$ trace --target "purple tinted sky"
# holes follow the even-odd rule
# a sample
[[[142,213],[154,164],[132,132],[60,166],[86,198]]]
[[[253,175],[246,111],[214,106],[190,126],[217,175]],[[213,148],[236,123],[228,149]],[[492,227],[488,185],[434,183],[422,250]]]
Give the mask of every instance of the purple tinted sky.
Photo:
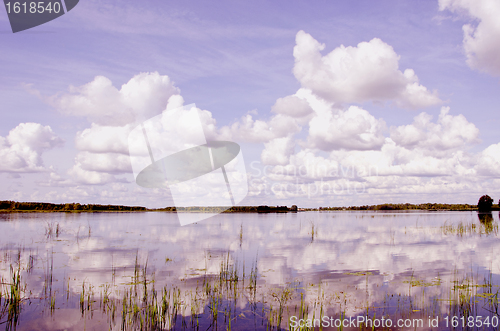
[[[43,159],[46,166],[57,166],[61,175],[72,166],[77,151],[74,146],[75,133],[91,126],[80,118],[63,115],[55,110],[43,98],[67,91],[69,86],[80,86],[92,81],[97,75],[108,77],[118,88],[140,72],[155,72],[169,76],[181,92],[186,104],[195,103],[199,108],[209,110],[220,126],[233,123],[249,111],[257,110],[259,119],[268,120],[272,116],[270,109],[278,99],[295,93],[301,86],[293,74],[295,37],[300,29],[326,45],[323,56],[341,45],[350,46],[377,38],[392,46],[399,57],[399,69],[412,68],[418,76],[419,82],[430,90],[437,90],[445,106],[450,106],[452,114],[462,114],[479,129],[481,142],[471,148],[478,153],[489,145],[498,143],[499,109],[498,77],[472,69],[467,64],[463,44],[462,25],[475,21],[465,12],[439,11],[438,1],[294,1],[220,1],[216,3],[203,1],[88,1],[82,0],[74,10],[58,19],[30,30],[14,34],[10,30],[6,12],[0,9],[0,109],[2,113],[0,136],[5,137],[20,123],[31,122],[49,125],[58,136],[65,140],[64,146],[45,152]],[[442,106],[438,105],[421,110],[408,110],[369,101],[357,105],[361,106],[376,118],[382,118],[389,127],[409,124],[423,110],[437,118]],[[6,187],[20,191],[23,198],[29,201],[32,191],[45,190],[32,183],[46,174],[38,173],[13,175],[10,171],[0,175]],[[258,159],[262,146],[248,146],[250,158]],[[0,198],[9,199],[8,188]]]

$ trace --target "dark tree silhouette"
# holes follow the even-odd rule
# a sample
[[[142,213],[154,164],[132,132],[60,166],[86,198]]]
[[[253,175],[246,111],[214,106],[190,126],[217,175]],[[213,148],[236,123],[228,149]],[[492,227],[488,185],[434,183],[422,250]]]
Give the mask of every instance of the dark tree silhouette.
[[[493,202],[493,199],[488,195],[484,195],[482,196],[481,196],[478,202],[478,211],[483,212],[491,211]]]

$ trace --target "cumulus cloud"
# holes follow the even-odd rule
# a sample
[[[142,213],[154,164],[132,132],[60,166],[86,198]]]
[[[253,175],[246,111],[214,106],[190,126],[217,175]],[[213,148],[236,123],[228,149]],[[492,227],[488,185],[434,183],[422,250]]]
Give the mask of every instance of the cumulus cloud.
[[[86,117],[91,122],[105,126],[121,126],[155,116],[165,109],[170,96],[179,93],[179,89],[174,86],[169,77],[155,73],[141,73],[135,76],[122,86],[120,90],[114,87],[110,79],[99,75],[91,82],[79,87],[70,87],[69,92],[55,95],[47,98],[48,102],[63,114]]]
[[[149,157],[149,148],[156,159],[196,146],[205,144],[208,139],[204,131],[214,134],[212,131],[215,126],[215,120],[211,117],[211,113],[207,111],[203,111],[193,105],[172,109],[167,109],[159,115],[150,119],[134,129],[128,137],[129,150],[131,154]]]
[[[58,186],[71,184],[97,185],[101,185],[124,180],[114,176],[118,174],[128,173],[132,171],[128,151],[128,135],[135,125],[113,126],[108,126],[92,123],[91,127],[77,133],[75,139],[75,147],[80,151],[75,158],[73,167],[68,170],[69,179],[61,182],[50,181]]]
[[[283,137],[274,139],[269,142],[264,144],[265,147],[261,155],[262,163],[270,165],[284,165],[288,163],[290,155],[294,153],[295,143],[293,136]]]
[[[106,126],[93,123],[90,128],[77,133],[74,145],[81,151],[76,157],[74,166],[68,172],[72,181],[81,184],[100,185],[123,180],[114,175],[133,172],[129,152],[133,152],[134,160],[138,157],[142,160],[139,168],[133,170],[140,171],[151,163],[142,129],[133,131],[138,124],[129,124],[121,126]],[[216,125],[211,113],[193,106],[187,107],[182,107],[184,100],[178,95],[171,96],[165,109],[160,114],[141,124],[147,132],[147,137],[156,159],[160,158],[166,152],[179,151],[193,146],[206,143],[204,132],[208,136],[217,136],[215,129]],[[131,132],[140,132],[139,136],[135,135],[131,136]]]
[[[303,117],[308,115],[312,113],[313,111],[307,101],[300,98],[294,95],[291,95],[286,97],[278,99],[275,104],[270,111],[277,113],[287,115],[293,117]]]
[[[47,170],[44,165],[41,157],[42,153],[57,146],[62,145],[63,140],[56,135],[49,126],[43,126],[37,123],[21,123],[16,128],[12,129],[6,137],[0,137],[0,171],[9,172],[38,172]]]
[[[85,152],[79,152],[76,157],[76,162],[83,170],[100,172],[115,173],[131,173],[132,170],[129,157],[126,155],[114,153],[98,153],[100,154]]]
[[[386,138],[386,142],[379,151],[336,150],[326,156],[316,150],[303,150],[289,157],[289,163],[285,165],[278,165],[266,170],[263,175],[251,179],[250,192],[255,196],[264,196],[268,199],[272,196],[276,199],[289,199],[290,203],[300,198],[331,205],[334,200],[342,199],[342,203],[353,204],[352,199],[365,199],[366,203],[387,202],[387,196],[398,201],[398,194],[428,194],[451,193],[477,191],[478,181],[471,157],[459,151],[451,155],[433,156],[424,154],[420,149],[409,150],[395,144],[390,138]],[[412,201],[419,199],[413,196]]]
[[[321,53],[325,46],[303,31],[299,31],[296,36],[296,45],[293,52],[295,59],[294,74],[303,87],[310,89],[318,95],[327,100],[338,103],[348,103],[370,101],[392,101],[399,107],[414,109],[435,105],[441,102],[436,92],[429,92],[425,86],[420,85],[418,79],[413,70],[407,69],[403,72],[399,70],[399,57],[391,46],[376,37],[368,42],[361,42],[355,47],[346,47],[342,45],[323,57]]]
[[[50,170],[52,170],[45,179],[36,181],[37,185],[44,187],[71,187],[75,185],[75,182],[71,181],[70,179],[64,178],[57,172],[52,169]]]
[[[76,133],[75,142],[75,147],[80,150],[96,153],[115,153],[128,154],[127,136],[133,127],[129,125],[121,126],[105,126],[93,123],[92,122],[91,127]]]
[[[278,114],[274,116],[268,121],[256,119],[255,120],[251,114],[247,114],[243,116],[236,122],[229,126],[222,127],[219,131],[219,136],[247,142],[258,143],[266,143],[274,139],[285,137],[288,135],[297,133],[301,130],[301,126],[295,118],[282,114]]]
[[[339,149],[367,150],[380,148],[384,142],[383,130],[385,129],[385,122],[381,119],[378,120],[367,111],[356,106],[351,106],[347,110],[329,111],[321,112],[310,121],[309,126],[308,146],[311,148],[317,148],[324,151],[329,151]]]
[[[342,170],[337,160],[336,160],[318,155],[316,151],[308,149],[303,149],[295,154],[290,156],[288,164],[281,164],[274,167],[266,174],[273,180],[296,181],[297,179],[301,182],[310,182],[319,179],[331,179],[335,177],[338,177]]]
[[[298,153],[290,159],[291,170],[302,168],[306,178],[316,180],[334,178],[344,178],[355,181],[363,181],[370,177],[380,177],[384,178],[388,176],[407,177],[421,177],[452,176],[459,177],[472,175],[476,173],[474,169],[474,156],[467,153],[460,149],[451,151],[447,153],[431,153],[424,148],[406,148],[397,144],[390,138],[386,138],[383,146],[378,150],[365,151],[349,150],[334,150],[326,158],[319,156],[317,152],[309,150],[308,153]]]
[[[391,128],[391,137],[397,144],[406,148],[421,148],[430,151],[441,151],[453,149],[462,148],[469,144],[478,142],[479,131],[473,123],[468,122],[462,114],[454,116],[449,114],[449,107],[442,107],[437,123],[432,122],[432,116],[426,113],[422,113],[415,117],[413,124]]]
[[[470,67],[495,75],[500,76],[500,26],[499,22],[500,12],[500,3],[496,0],[439,0],[439,6],[440,10],[449,10],[453,12],[465,11],[471,16],[479,22],[477,24],[465,24],[463,27],[464,36],[463,43],[467,58],[467,62]]]
[[[67,172],[71,179],[68,181],[80,184],[99,185],[125,180],[114,175],[132,172],[131,160],[129,154],[132,150],[136,158],[138,149],[146,150],[139,153],[142,161],[140,169],[134,169],[139,171],[151,163],[144,140],[142,129],[133,131],[138,125],[142,125],[147,132],[149,143],[155,154],[162,155],[167,151],[177,151],[205,143],[208,140],[219,138],[216,128],[216,123],[209,111],[199,109],[193,105],[183,107],[184,99],[179,95],[171,95],[163,110],[160,114],[149,119],[141,124],[135,123],[120,125],[105,125],[92,122],[91,127],[77,133],[75,139],[75,147],[80,150],[75,159],[75,165]],[[140,137],[130,136],[131,132],[140,132]],[[51,182],[56,183],[52,178]]]
[[[386,143],[378,153],[363,154],[354,152],[342,157],[343,164],[358,169],[373,169],[376,176],[396,176],[401,178],[408,177],[424,177],[447,176],[462,176],[471,174],[471,170],[468,166],[470,159],[467,155],[460,151],[450,154],[441,154],[431,155],[422,149],[407,149],[397,145],[388,138]]]
[[[83,165],[77,161],[75,165],[70,169],[68,170],[68,174],[71,178],[71,182],[80,184],[95,185],[101,185],[115,182],[120,181],[125,181],[124,179],[120,179],[108,173],[95,171],[91,170],[87,170],[83,169]]]
[[[131,131],[145,121],[155,117],[155,121],[149,128],[149,142],[162,150],[179,150],[205,143],[205,139],[199,140],[200,134],[208,140],[215,140],[223,138],[217,130],[216,123],[210,112],[194,107],[183,107],[184,100],[167,76],[162,76],[157,73],[142,73],[135,76],[119,90],[113,86],[108,78],[100,76],[79,88],[71,87],[69,93],[61,93],[46,99],[61,112],[73,116],[85,116],[91,123],[90,127],[76,133],[74,146],[80,151],[77,155],[73,167],[67,171],[70,179],[64,179],[54,172],[47,182],[39,185],[67,186],[72,184],[99,185],[126,181],[116,175],[133,172],[129,156],[130,148],[134,149],[139,142],[129,139]],[[200,121],[202,127],[193,125],[195,119]],[[274,124],[279,132],[281,123]],[[154,129],[161,125],[160,134]],[[151,161],[146,154],[147,162]]]
[[[484,150],[480,153],[477,163],[476,168],[480,175],[489,176],[496,176],[494,177],[500,176],[500,143],[496,144],[493,144],[489,146]]]
[[[145,93],[144,98],[151,104],[157,104],[154,123],[147,124],[148,140],[156,160],[166,153],[202,144],[207,140],[230,140],[263,144],[261,159],[268,172],[253,179],[250,191],[256,198],[262,196],[266,186],[278,182],[293,186],[291,190],[269,193],[279,198],[312,196],[316,189],[309,184],[330,187],[349,187],[354,182],[373,193],[434,190],[441,183],[455,181],[454,187],[461,185],[456,179],[490,169],[496,165],[492,159],[495,151],[484,153],[486,168],[474,167],[473,158],[466,153],[466,147],[478,140],[478,129],[462,115],[449,115],[449,108],[443,107],[435,123],[430,115],[423,113],[415,117],[413,123],[391,128],[390,134],[383,119],[376,118],[363,108],[351,105],[341,106],[340,103],[380,100],[391,101],[400,106],[415,108],[440,102],[437,96],[418,83],[417,77],[411,68],[401,72],[398,68],[398,56],[390,46],[377,39],[351,47],[340,47],[324,57],[319,53],[323,46],[305,33],[299,33],[295,55],[297,60],[295,73],[303,85],[295,94],[279,98],[271,108],[271,118],[263,119],[250,112],[232,124],[219,128],[211,112],[193,107],[183,107],[184,99],[174,92],[166,99],[159,100],[160,93]],[[131,140],[129,134],[137,125],[138,113],[134,111],[147,102],[125,88],[115,89],[105,78],[101,93],[118,94],[110,106],[111,111],[99,116],[83,106],[84,115],[95,122],[88,128],[77,133],[75,143],[78,150],[74,165],[68,172],[71,179],[67,181],[53,175],[50,180],[61,187],[72,181],[75,185],[100,185],[126,181],[121,175],[131,172],[129,153],[136,148],[141,150],[137,156],[141,161],[135,172],[140,171],[152,162],[141,130],[141,139]],[[91,88],[98,86],[95,79],[70,96],[62,95],[73,100],[93,100],[101,106],[106,103],[97,97],[101,94]],[[130,103],[130,119],[110,123],[105,116],[118,116],[117,105],[123,102],[121,94],[132,95],[136,103]],[[159,82],[146,74],[141,80]],[[137,86],[136,76],[126,85]],[[202,126],[192,124],[195,117]],[[350,69],[342,72],[343,66]]]
[[[443,107],[437,120],[433,123],[432,116],[425,113],[416,116],[412,124],[391,128],[391,137],[384,137],[383,130],[385,123],[381,120],[377,120],[365,110],[352,106],[346,111],[324,108],[316,112],[316,116],[311,120],[307,146],[295,154],[286,153],[280,154],[278,150],[285,150],[290,142],[283,140],[267,144],[262,159],[273,166],[261,179],[266,184],[266,178],[270,181],[295,183],[296,188],[283,190],[291,193],[287,196],[309,196],[322,187],[335,187],[339,194],[348,194],[340,188],[352,188],[357,185],[358,189],[385,194],[389,192],[411,192],[422,193],[428,190],[436,191],[440,183],[448,188],[470,187],[477,179],[476,174],[480,173],[497,175],[500,162],[500,144],[491,146],[479,155],[468,154],[467,149],[471,144],[478,142],[479,130],[462,115],[449,115],[449,107]],[[331,151],[327,156],[323,151]],[[366,148],[372,145],[377,148]]]
[[[167,133],[170,132],[169,140],[161,137],[156,138],[152,136],[151,139],[165,139],[159,144],[166,145],[171,145],[189,143],[192,139],[191,137],[195,134],[190,126],[190,122],[193,116],[197,116],[202,123],[204,132],[208,139],[217,137],[216,123],[209,111],[204,110],[194,107],[187,109],[183,109],[182,106],[184,101],[182,97],[178,95],[171,96],[165,109],[161,112],[158,120],[158,124],[163,123],[162,131]],[[129,155],[129,143],[128,138],[129,134],[139,123],[128,124],[121,126],[111,126],[92,123],[91,127],[77,133],[75,139],[75,147],[81,151],[85,151],[95,153],[116,153]]]

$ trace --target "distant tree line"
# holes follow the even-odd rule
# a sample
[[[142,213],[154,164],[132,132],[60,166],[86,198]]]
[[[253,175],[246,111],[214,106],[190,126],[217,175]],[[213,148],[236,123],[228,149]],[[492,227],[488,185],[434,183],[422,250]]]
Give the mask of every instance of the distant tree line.
[[[221,213],[275,213],[298,212],[297,205],[292,205],[290,208],[286,206],[271,206],[263,205],[259,206],[205,207],[201,206],[185,207],[167,207],[151,209],[140,206],[133,206],[111,205],[91,204],[69,203],[60,204],[37,202],[20,202],[5,200],[0,202],[0,212],[18,212],[29,211],[52,212],[88,212],[111,211],[128,211],[126,212],[139,211],[190,212]],[[374,211],[381,210],[444,210],[467,211],[477,210],[481,212],[487,212],[493,210],[499,210],[500,200],[498,205],[493,205],[493,199],[487,195],[483,195],[479,200],[477,205],[463,204],[449,204],[435,203],[409,204],[411,203],[367,205],[343,207],[320,207],[317,209],[300,209],[303,210],[329,210],[333,211],[344,210],[370,210]]]
[[[144,207],[136,206],[107,205],[93,204],[68,203],[60,204],[37,202],[27,202],[5,201],[0,201],[0,211],[6,212],[7,211],[35,211],[58,212],[82,212],[105,211],[147,211],[148,209]]]
[[[465,204],[450,204],[434,203],[412,204],[408,203],[394,204],[363,205],[364,206],[336,207],[320,207],[319,210],[393,210],[442,210],[465,211],[472,211],[477,210],[483,212],[494,210],[499,210],[500,200],[499,201],[499,205],[493,205],[493,199],[487,195],[483,195],[479,200],[477,205]]]
[[[477,206],[468,204],[453,204],[431,203],[416,204],[404,203],[399,204],[389,204],[367,205],[360,206],[340,207],[320,207],[319,210],[380,210],[455,210],[466,211],[477,210]]]
[[[169,207],[150,209],[140,206],[103,205],[97,204],[90,204],[70,203],[58,204],[38,202],[27,202],[5,201],[0,201],[0,212],[26,212],[30,211],[35,212],[88,212],[111,211],[125,211],[129,212],[136,211],[183,212],[227,213],[264,213],[287,212],[296,212],[298,209],[296,204],[289,208],[286,206],[254,206],[210,207]]]

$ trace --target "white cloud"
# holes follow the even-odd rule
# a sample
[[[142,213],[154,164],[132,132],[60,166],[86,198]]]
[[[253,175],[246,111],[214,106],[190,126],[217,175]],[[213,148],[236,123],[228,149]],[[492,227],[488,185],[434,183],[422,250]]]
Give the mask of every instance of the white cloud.
[[[77,133],[75,139],[75,146],[80,152],[75,159],[75,164],[68,172],[71,178],[67,180],[51,178],[40,185],[66,186],[72,183],[98,185],[124,180],[113,175],[123,173],[132,172],[129,156],[129,148],[134,148],[136,142],[129,140],[129,133],[141,122],[129,123],[133,120],[147,119],[148,111],[141,115],[139,111],[146,105],[153,106],[149,108],[151,113],[159,115],[148,129],[148,138],[151,145],[162,150],[180,150],[204,143],[196,139],[205,133],[207,139],[219,139],[215,121],[209,111],[199,109],[195,107],[182,108],[184,101],[181,95],[175,94],[161,93],[169,83],[168,76],[161,76],[155,74],[141,74],[134,77],[119,91],[113,87],[108,79],[104,77],[100,77],[78,89],[74,89],[74,94],[70,96],[66,95],[56,97],[60,103],[69,102],[76,106],[70,109],[69,114],[78,115],[77,110],[82,110],[82,114],[89,116],[89,120],[97,120],[90,127]],[[124,101],[131,101],[129,105],[132,112],[126,112],[120,115],[116,113]],[[107,120],[107,116],[115,117],[126,116],[130,117],[113,122]],[[200,119],[203,129],[197,126],[193,127],[193,122],[196,118]],[[103,116],[97,115],[98,110],[103,110]],[[157,133],[157,129],[160,124],[161,130]],[[108,105],[108,110],[104,109],[104,105]],[[94,109],[90,105],[95,105]],[[149,158],[146,154],[149,163]]]
[[[291,95],[286,97],[278,99],[275,104],[270,111],[277,113],[287,115],[293,117],[303,117],[308,115],[312,113],[313,111],[309,104],[305,100],[293,95]]]
[[[251,114],[246,114],[237,122],[229,126],[222,127],[219,131],[220,138],[221,137],[255,143],[265,143],[277,138],[285,137],[291,134],[295,134],[301,130],[301,126],[295,118],[282,114],[278,114],[274,116],[268,121],[256,119],[255,120]]]
[[[385,129],[385,122],[381,119],[378,120],[367,111],[361,108],[354,106],[350,106],[346,111],[340,110],[336,112],[332,111],[326,111],[320,113],[310,121],[309,126],[308,146],[311,148],[317,148],[324,151],[329,151],[339,149],[367,150],[380,148],[384,142],[383,130]]]
[[[41,156],[43,152],[63,144],[63,140],[56,135],[49,126],[43,126],[37,123],[21,123],[16,128],[12,129],[6,137],[0,137],[0,171],[9,172],[34,172],[45,171],[48,169],[44,167]]]
[[[295,67],[311,65],[309,85],[305,84],[294,94],[278,99],[272,108],[272,116],[266,120],[249,113],[233,124],[219,128],[211,112],[193,107],[182,107],[185,100],[178,94],[172,94],[166,101],[154,88],[162,85],[145,73],[141,79],[134,77],[118,92],[105,77],[100,92],[119,95],[115,98],[99,100],[99,80],[95,80],[66,97],[75,102],[79,100],[94,100],[101,107],[110,100],[109,110],[100,117],[88,108],[80,107],[89,119],[97,121],[76,134],[75,145],[80,152],[76,156],[74,166],[67,172],[70,178],[66,180],[51,172],[48,186],[108,185],[126,181],[123,175],[130,171],[129,150],[142,146],[140,167],[134,170],[140,171],[151,162],[144,139],[129,140],[129,132],[138,125],[138,113],[133,111],[123,113],[133,119],[110,123],[105,116],[117,116],[117,109],[126,94],[134,100],[129,109],[140,109],[146,102],[131,88],[144,89],[143,93],[150,103],[158,105],[155,111],[159,116],[145,126],[149,142],[156,160],[167,151],[177,151],[204,143],[202,131],[207,139],[241,141],[263,144],[261,159],[268,173],[254,178],[249,188],[254,200],[270,194],[277,199],[301,198],[325,199],[330,195],[349,195],[354,187],[364,193],[385,194],[438,192],[439,185],[447,185],[446,190],[470,188],[477,179],[476,173],[486,173],[496,166],[495,150],[483,152],[482,166],[475,166],[474,157],[465,152],[468,146],[478,140],[478,129],[462,115],[449,115],[449,108],[443,107],[438,119],[433,123],[431,116],[425,113],[418,115],[411,124],[391,128],[389,138],[384,120],[377,119],[366,110],[352,105],[341,108],[338,102],[356,102],[366,100],[386,100],[410,108],[435,103],[438,99],[418,83],[418,79],[411,68],[401,72],[398,68],[398,57],[391,47],[377,39],[351,48],[340,47],[336,51],[351,57],[354,77],[336,77],[330,67],[339,61],[332,53],[324,57],[316,49],[316,54],[298,54],[303,62]],[[100,198],[122,200],[123,196],[104,186],[100,192],[89,186]],[[284,185],[282,190],[269,190],[273,183]],[[318,49],[317,42],[305,33],[312,47]],[[329,193],[318,188],[322,186],[336,190]],[[363,75],[376,78],[362,83]],[[153,191],[149,190],[140,197],[150,197]],[[199,118],[200,125],[192,125]]]
[[[392,201],[401,202],[399,194],[411,194],[410,202],[419,202],[420,194],[436,194],[442,202],[441,194],[453,194],[455,197],[485,189],[470,164],[470,158],[462,153],[458,152],[448,157],[441,158],[425,155],[421,151],[409,150],[397,146],[389,138],[380,151],[335,151],[325,158],[315,151],[303,150],[290,157],[289,163],[283,166],[279,165],[267,170],[264,175],[250,180],[250,191],[253,195],[270,200],[287,200],[292,203],[298,199],[305,199],[306,203],[328,205],[337,205],[341,199],[343,204],[353,205],[359,200],[358,204],[371,204]]]
[[[440,193],[439,187],[442,186],[442,191],[452,193],[456,190],[466,192],[472,188],[476,189],[478,178],[477,171],[474,167],[476,157],[465,152],[466,144],[476,141],[478,130],[462,116],[452,116],[448,114],[448,108],[443,108],[437,123],[431,123],[429,115],[424,113],[418,116],[412,125],[400,127],[402,136],[408,135],[413,138],[412,134],[418,137],[405,142],[409,146],[404,146],[387,137],[382,139],[382,146],[377,150],[336,149],[326,155],[315,148],[305,149],[274,162],[275,166],[265,172],[263,176],[252,180],[251,192],[272,194],[279,199],[295,199],[301,197],[318,200],[328,196],[344,196],[364,194],[433,193]],[[500,161],[496,156],[498,147],[492,148],[483,154],[489,158],[488,169],[496,169]],[[274,160],[279,159],[279,153],[275,152],[276,156]],[[268,156],[274,155],[269,151]]]
[[[437,104],[441,102],[436,92],[430,92],[423,86],[418,83],[418,78],[411,69],[407,69],[404,73],[399,70],[399,57],[391,46],[376,38],[368,42],[361,42],[355,47],[341,45],[325,56],[320,53],[325,47],[304,31],[298,31],[296,38],[296,45],[294,49],[295,64],[293,72],[303,87],[310,89],[318,95],[327,100],[338,103],[346,103],[370,101],[394,101],[397,106],[412,109],[425,107]]]
[[[470,162],[470,158],[461,151],[446,155],[429,155],[425,150],[419,149],[408,149],[395,145],[391,145],[389,141],[382,149],[381,153],[377,155],[365,155],[367,156],[353,154],[342,161],[354,167],[363,167],[375,166],[377,176],[399,176],[400,178],[411,177],[458,176],[464,176],[473,174],[472,169],[467,167]],[[401,186],[404,183],[400,182]]]
[[[102,172],[111,173],[132,173],[132,170],[129,156],[127,155],[112,153],[98,153],[100,154],[85,152],[79,152],[76,157],[76,162],[83,170],[90,171]]]
[[[297,120],[291,117],[286,115],[278,114],[272,118],[269,122],[271,131],[274,135],[274,137],[284,137],[288,135],[293,134],[300,132],[301,128]]]
[[[275,180],[296,181],[297,179],[301,182],[310,182],[319,179],[337,177],[341,174],[340,163],[332,158],[328,158],[318,155],[315,151],[308,149],[303,149],[295,154],[290,156],[288,164],[281,164],[273,167],[269,173],[265,173],[272,179]]]
[[[261,155],[262,163],[270,165],[285,165],[288,163],[290,155],[294,153],[295,143],[293,136],[288,136],[286,137],[276,138],[267,143],[264,143],[265,147]]]
[[[81,184],[94,185],[100,185],[117,182],[118,181],[124,181],[123,179],[119,179],[109,173],[105,173],[96,171],[88,170],[83,169],[82,164],[77,161],[75,165],[67,171],[70,176],[72,182]]]
[[[99,185],[124,181],[124,179],[114,175],[132,172],[129,155],[130,147],[135,151],[144,140],[136,141],[129,136],[130,132],[139,124],[135,123],[116,126],[96,124],[92,122],[91,127],[77,133],[75,139],[75,147],[81,151],[75,159],[75,164],[68,172],[71,178],[67,181],[50,179],[49,183],[57,184],[58,186],[65,185],[69,182],[88,185]],[[205,133],[208,139],[218,138],[215,121],[210,112],[193,107],[182,107],[184,100],[180,95],[172,95],[161,113],[150,121],[143,123],[148,123],[145,128],[148,132],[148,140],[155,152],[162,153],[162,151],[177,151],[204,143],[205,139],[199,139]],[[150,164],[150,159],[146,151],[145,163]],[[192,126],[197,118],[202,126]]]
[[[179,147],[186,143],[190,144],[194,133],[190,125],[192,117],[197,115],[201,121],[204,132],[208,138],[217,138],[216,122],[209,111],[199,109],[195,107],[192,109],[183,109],[182,107],[184,100],[180,95],[173,95],[168,99],[168,104],[163,112],[160,112],[159,122],[163,123],[162,131],[169,134],[169,138],[152,136],[149,139],[159,140],[159,144],[172,146],[172,148]],[[91,127],[77,133],[75,139],[75,145],[77,149],[94,153],[116,153],[129,155],[129,146],[128,135],[139,123],[128,124],[121,126],[109,126],[92,123]]]
[[[71,187],[75,185],[75,184],[76,183],[69,179],[64,178],[58,173],[52,169],[50,170],[52,170],[44,180],[40,180],[36,181],[37,185],[44,187]],[[50,200],[48,201],[54,201],[52,200],[48,199]]]
[[[413,124],[391,128],[391,138],[399,145],[410,149],[417,148],[421,148],[428,151],[439,151],[441,152],[446,150],[463,148],[472,143],[478,142],[479,131],[475,125],[471,123],[461,114],[454,116],[449,114],[449,107],[442,107],[437,123],[431,122],[432,116],[426,113],[422,113],[415,117]]]
[[[300,88],[294,95],[304,100],[308,103],[315,113],[319,113],[328,112],[334,107],[334,103],[321,98],[316,95],[309,89],[304,88]]]
[[[480,175],[489,176],[496,176],[494,177],[500,176],[500,143],[494,144],[489,146],[484,150],[480,154],[477,162],[476,169]]]
[[[500,2],[496,0],[439,0],[439,6],[440,10],[449,10],[453,12],[465,11],[471,16],[479,21],[478,25],[470,24],[463,25],[464,36],[463,43],[467,58],[467,62],[470,67],[495,75],[500,76]]]
[[[120,126],[149,118],[158,114],[165,109],[168,99],[180,91],[173,84],[168,76],[162,76],[158,72],[152,73],[140,73],[131,79],[118,90],[107,77],[98,76],[91,82],[79,87],[69,87],[69,93],[58,94],[48,98],[47,101],[62,113],[67,115],[87,117],[90,122],[105,126]]]
[[[142,128],[134,129],[132,136],[127,137],[130,151],[134,150],[134,154],[141,155],[145,152],[141,150],[146,149],[145,154],[148,155],[146,144],[143,132],[145,129],[147,136],[147,140],[153,153],[158,160],[160,156],[168,155],[174,152],[178,152],[196,146],[205,144],[207,140],[205,133],[207,132],[211,135],[217,135],[214,131],[216,123],[210,112],[201,110],[193,105],[189,105],[184,107],[172,109],[168,108],[159,115],[148,120],[141,124]]]
[[[128,144],[127,140],[128,134],[132,128],[130,125],[120,126],[102,126],[98,124],[92,123],[91,127],[76,133],[75,142],[75,147],[80,150],[96,153],[115,153],[128,154]]]
[[[269,124],[263,120],[255,120],[251,114],[247,114],[242,116],[240,120],[232,125],[221,128],[221,134],[226,137],[234,139],[239,139],[250,142],[265,142],[269,141],[275,137],[270,130]]]
[[[272,180],[279,180],[296,181],[309,183],[319,181],[342,180],[348,182],[362,182],[371,177],[375,178],[379,177],[386,178],[390,176],[412,177],[460,175],[465,175],[465,170],[459,166],[469,160],[461,153],[441,158],[425,155],[422,151],[408,150],[395,144],[391,139],[387,138],[385,143],[379,151],[349,151],[343,150],[331,152],[326,158],[313,150],[303,150],[290,157],[290,162],[273,168],[269,176]]]

